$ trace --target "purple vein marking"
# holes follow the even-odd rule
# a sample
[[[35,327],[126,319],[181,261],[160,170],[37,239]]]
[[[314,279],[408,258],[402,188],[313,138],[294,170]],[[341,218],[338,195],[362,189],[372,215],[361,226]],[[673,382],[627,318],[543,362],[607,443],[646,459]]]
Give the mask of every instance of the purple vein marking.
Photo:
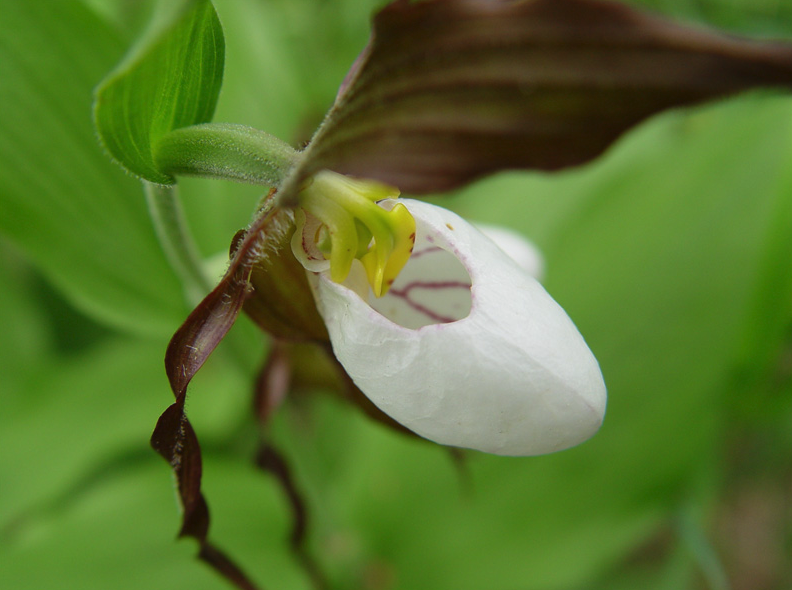
[[[442,289],[471,289],[471,284],[460,281],[413,281],[399,289],[391,288],[388,294],[405,300],[408,305],[415,310],[431,319],[436,323],[450,323],[459,319],[439,314],[414,300],[410,298],[410,292],[414,289],[441,290]]]
[[[430,254],[434,252],[438,252],[439,251],[444,252],[446,251],[438,246],[432,246],[416,252],[413,252],[410,257],[412,259],[417,258],[421,256],[426,254]]]

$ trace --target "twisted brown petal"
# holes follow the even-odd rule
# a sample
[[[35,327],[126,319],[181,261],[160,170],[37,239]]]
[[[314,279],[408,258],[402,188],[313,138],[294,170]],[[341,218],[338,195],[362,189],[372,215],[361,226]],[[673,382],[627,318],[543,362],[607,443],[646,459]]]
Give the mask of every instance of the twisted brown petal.
[[[716,99],[756,87],[792,87],[792,47],[783,44],[748,41],[673,23],[617,3],[594,0],[431,0],[417,3],[396,0],[376,15],[371,42],[345,81],[333,110],[308,150],[299,176],[305,177],[323,168],[397,185],[404,192],[419,194],[453,189],[480,176],[505,169],[555,170],[584,163],[599,155],[626,130],[659,111]]]
[[[165,361],[167,374],[176,400],[160,417],[151,438],[151,445],[170,465],[176,477],[179,497],[183,510],[180,537],[188,536],[196,539],[200,547],[198,556],[241,590],[255,590],[256,586],[236,564],[207,540],[210,520],[207,504],[201,490],[202,461],[198,439],[184,412],[187,388],[191,380],[234,323],[244,303],[249,287],[249,277],[252,267],[259,255],[265,228],[271,216],[269,212],[260,216],[247,232],[236,250],[228,270],[219,285],[200,303],[173,337],[167,349]]]

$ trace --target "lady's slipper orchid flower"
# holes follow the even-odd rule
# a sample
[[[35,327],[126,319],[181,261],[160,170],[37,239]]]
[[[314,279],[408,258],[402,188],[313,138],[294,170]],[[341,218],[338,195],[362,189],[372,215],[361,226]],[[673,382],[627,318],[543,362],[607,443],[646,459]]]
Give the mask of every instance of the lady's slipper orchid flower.
[[[532,455],[566,449],[590,437],[599,428],[605,411],[605,388],[598,364],[569,317],[535,280],[487,237],[458,216],[442,208],[413,200],[384,203],[386,209],[405,206],[416,220],[416,245],[409,260],[384,297],[377,297],[366,280],[363,265],[357,264],[343,283],[336,282],[328,271],[313,275],[312,284],[320,312],[325,320],[336,357],[357,385],[382,411],[418,434],[435,442],[505,455]]]
[[[598,0],[395,0],[376,14],[371,41],[348,74],[328,115],[306,148],[299,152],[263,132],[238,125],[209,123],[219,95],[223,54],[222,28],[209,0],[197,0],[172,8],[173,26],[156,29],[97,90],[95,117],[104,146],[127,170],[148,181],[147,188],[171,185],[183,174],[258,183],[272,188],[248,227],[234,237],[228,271],[175,334],[166,352],[166,369],[176,401],[160,416],[151,444],[172,464],[184,509],[181,533],[198,539],[202,557],[240,588],[254,588],[241,571],[207,541],[208,511],[200,489],[201,459],[197,439],[184,413],[187,385],[244,309],[278,343],[258,383],[260,407],[272,407],[290,387],[306,346],[331,368],[321,376],[373,417],[443,444],[508,455],[531,455],[564,449],[585,440],[599,428],[605,410],[605,389],[597,363],[573,323],[529,273],[468,223],[448,211],[415,201],[395,200],[400,191],[418,196],[455,189],[487,174],[509,169],[555,170],[592,161],[632,126],[663,110],[696,104],[757,87],[792,88],[792,48],[783,44],[748,41],[682,26],[613,2]],[[181,231],[168,242],[168,227],[178,226],[177,206],[166,210],[160,234],[175,268],[187,279],[199,275]],[[287,470],[265,452],[258,461],[288,480]]]
[[[291,240],[292,252],[311,275],[311,284],[337,360],[359,389],[384,413],[419,435],[442,444],[507,455],[532,455],[562,450],[588,439],[600,426],[605,410],[606,390],[596,361],[570,319],[532,276],[486,236],[450,211],[416,201],[397,200],[398,191],[380,183],[358,180],[323,170],[301,190],[297,226]]]

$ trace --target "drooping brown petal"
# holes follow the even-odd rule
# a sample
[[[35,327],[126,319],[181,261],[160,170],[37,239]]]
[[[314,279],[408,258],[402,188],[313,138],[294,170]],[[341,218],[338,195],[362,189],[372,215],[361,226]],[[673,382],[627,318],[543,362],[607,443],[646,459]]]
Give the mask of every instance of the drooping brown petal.
[[[280,404],[291,389],[293,368],[289,351],[296,345],[275,340],[269,353],[265,364],[256,381],[253,393],[253,405],[255,416],[261,428],[255,463],[258,468],[274,477],[285,496],[291,509],[292,525],[290,544],[295,557],[312,580],[315,588],[319,590],[327,587],[325,577],[318,563],[311,554],[306,543],[309,517],[307,502],[297,483],[285,456],[277,450],[267,438],[265,428],[270,416]]]
[[[311,579],[315,590],[323,590],[329,586],[318,563],[309,552],[306,543],[306,536],[308,524],[308,511],[304,496],[297,484],[286,459],[272,444],[262,439],[254,461],[260,469],[273,475],[281,487],[292,510],[292,529],[290,539],[290,544],[294,555]]]
[[[754,87],[792,87],[792,46],[748,41],[673,23],[617,3],[594,0],[429,0],[417,3],[397,0],[375,15],[373,39],[345,82],[333,111],[309,147],[299,175],[303,178],[323,168],[397,185],[404,192],[416,194],[449,190],[485,174],[505,169],[554,170],[587,162],[598,155],[631,126],[660,111],[723,97]]]
[[[274,412],[281,404],[290,390],[292,369],[288,352],[285,345],[277,341],[273,342],[265,363],[256,379],[254,387],[253,404],[254,415],[261,426],[265,426]]]
[[[208,541],[209,517],[207,505],[201,490],[202,460],[198,439],[184,412],[187,388],[190,381],[232,326],[241,309],[249,290],[249,276],[253,265],[260,256],[265,229],[272,216],[272,211],[261,215],[248,230],[237,246],[227,273],[217,287],[198,305],[172,339],[168,347],[165,360],[166,370],[176,401],[160,417],[151,438],[151,445],[171,466],[176,477],[179,497],[183,510],[180,537],[188,536],[196,539],[200,544],[199,557],[236,586],[244,590],[255,590],[255,586],[238,566]]]

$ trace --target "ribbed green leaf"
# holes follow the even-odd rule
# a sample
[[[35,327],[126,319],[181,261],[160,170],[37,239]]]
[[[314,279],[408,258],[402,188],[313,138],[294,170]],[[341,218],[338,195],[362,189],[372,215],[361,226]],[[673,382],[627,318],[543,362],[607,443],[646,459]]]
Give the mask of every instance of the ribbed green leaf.
[[[185,316],[182,291],[166,262],[153,231],[140,185],[112,164],[97,143],[91,119],[92,88],[123,54],[124,41],[117,32],[78,2],[12,2],[3,4],[0,30],[0,231],[19,247],[67,297],[89,315],[111,324],[141,333],[168,335]]]
[[[211,2],[195,0],[176,4],[162,4],[163,9],[149,31],[112,74],[101,83],[96,92],[95,123],[101,140],[114,159],[130,172],[148,181],[163,184],[173,183],[175,179],[159,170],[154,161],[153,153],[158,140],[170,131],[191,125],[209,122],[213,116],[222,81],[224,57],[224,45],[222,29]]]
[[[31,273],[21,262],[18,256],[0,239],[0,309],[0,324],[3,328],[4,337],[0,339],[0,372],[3,376],[4,407],[14,404],[11,393],[21,389],[22,384],[34,373],[39,370],[36,365],[48,351],[51,344],[51,338],[47,331],[45,314],[36,305],[37,301],[31,295]]]
[[[162,348],[157,341],[111,340],[100,348],[62,360],[39,357],[35,377],[22,389],[5,379],[9,371],[4,359],[0,359],[3,381],[0,429],[4,445],[0,446],[0,471],[5,474],[0,491],[0,557],[3,563],[2,586],[18,590],[62,586],[63,580],[78,580],[81,589],[195,588],[223,590],[231,587],[210,570],[195,563],[193,543],[173,541],[178,516],[166,467],[144,442],[153,418],[168,395],[161,366]],[[246,512],[232,530],[223,529],[224,542],[239,550],[238,533],[257,531],[265,536],[257,543],[247,543],[246,560],[259,566],[266,588],[308,588],[296,563],[289,557],[287,544],[282,542],[289,524],[278,488],[261,477],[247,461],[209,453],[210,485],[219,515]],[[191,406],[200,423],[205,443],[237,426],[239,414],[243,412],[247,382],[233,371],[209,369],[201,374],[200,394]],[[260,527],[249,526],[262,515]],[[229,395],[210,395],[222,391]]]

